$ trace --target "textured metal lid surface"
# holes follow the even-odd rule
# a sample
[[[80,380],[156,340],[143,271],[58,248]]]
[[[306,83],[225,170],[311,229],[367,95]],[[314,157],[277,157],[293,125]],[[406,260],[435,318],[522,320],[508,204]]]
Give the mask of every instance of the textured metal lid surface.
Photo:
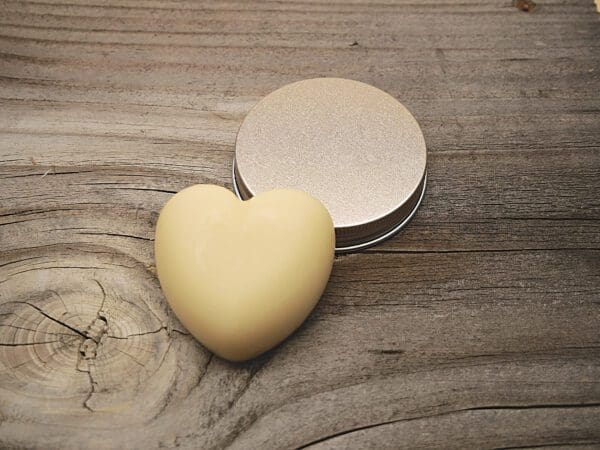
[[[248,113],[237,134],[234,168],[234,186],[240,198],[247,199],[261,192],[279,188],[294,188],[306,191],[323,202],[332,216],[336,230],[336,251],[350,251],[369,246],[394,234],[411,218],[419,204],[425,189],[426,167],[426,150],[424,138],[419,125],[409,111],[393,97],[378,89],[360,82],[336,78],[317,78],[289,84],[267,95]]]

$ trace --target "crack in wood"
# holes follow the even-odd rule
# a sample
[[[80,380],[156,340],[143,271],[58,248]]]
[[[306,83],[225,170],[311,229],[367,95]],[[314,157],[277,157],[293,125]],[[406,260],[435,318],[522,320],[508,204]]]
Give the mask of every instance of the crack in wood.
[[[102,299],[101,304],[97,312],[97,318],[101,318],[100,314],[101,314],[106,298],[106,292],[102,284],[96,279],[94,279],[94,281],[99,287],[102,293]]]
[[[49,167],[49,169],[43,173],[37,173],[27,174],[8,176],[4,176],[0,177],[0,179],[26,178],[29,177],[44,177],[47,175],[66,175],[87,173],[95,172],[92,170],[81,170],[71,171],[57,172],[55,166],[37,166],[40,167]]]
[[[35,257],[31,257],[23,258],[18,260],[10,261],[6,263],[2,264],[0,264],[0,268],[10,265],[28,261],[35,260],[43,259],[45,257],[41,256],[33,256]],[[5,224],[0,224],[0,226],[3,225]]]
[[[406,353],[406,351],[399,349],[376,349],[372,350],[368,350],[369,352],[378,354],[389,355],[401,355],[405,353]]]
[[[86,339],[90,339],[95,340],[84,332],[56,318],[51,316],[45,312],[40,308],[28,302],[19,301],[14,303],[19,303],[28,305],[36,310],[45,317],[54,322],[72,331],[82,337]]]
[[[176,190],[160,189],[156,188],[152,188],[130,187],[114,187],[110,188],[108,187],[104,189],[119,190],[126,190],[143,191],[147,191],[163,193],[172,194],[176,194],[177,192]]]
[[[88,376],[90,385],[90,389],[86,397],[83,402],[83,407],[92,413],[96,412],[91,407],[88,403],[91,399],[95,391],[95,388],[96,382],[95,382],[91,373],[91,367],[86,371]]]
[[[494,450],[510,450],[525,449],[540,448],[561,447],[565,447],[588,446],[598,444],[600,444],[600,440],[589,440],[584,438],[577,441],[564,441],[547,443],[537,444],[532,444],[516,446],[500,447],[494,447]]]
[[[367,249],[362,252],[366,254],[445,254],[468,253],[518,253],[541,252],[568,251],[600,251],[600,248],[592,247],[557,247],[553,248],[535,248],[493,249],[459,249],[437,250],[414,250],[392,249]]]
[[[57,342],[62,342],[59,340],[54,340],[52,341],[31,342],[23,343],[0,343],[0,346],[9,347],[14,347],[27,346],[45,344],[49,344]]]
[[[97,356],[99,347],[102,343],[102,338],[107,334],[109,327],[107,319],[101,315],[107,297],[105,289],[101,283],[96,279],[92,280],[99,286],[102,294],[102,300],[100,306],[96,312],[96,316],[86,329],[86,334],[91,337],[81,342],[76,363],[76,370],[87,373],[90,384],[90,389],[82,404],[84,408],[93,413],[94,409],[88,404],[94,394],[97,383],[94,379],[92,372],[95,366],[94,362]],[[86,362],[87,370],[79,368],[80,357]],[[95,332],[93,337],[91,333],[95,327],[99,329]]]
[[[173,328],[172,327],[171,332],[179,334],[183,336],[190,336],[191,334],[189,332],[180,330],[178,329]]]
[[[150,238],[122,233],[106,232],[79,232],[76,234],[83,235],[101,236],[118,237],[123,237],[141,240],[153,242],[155,238]]]
[[[364,430],[370,429],[402,422],[409,422],[424,419],[428,419],[460,413],[472,411],[507,410],[553,409],[560,408],[564,409],[575,408],[595,408],[600,407],[600,403],[584,403],[582,404],[554,404],[510,405],[495,405],[476,407],[456,409],[433,414],[406,418],[389,420],[352,428],[324,436],[299,446],[297,450],[305,449],[332,439]]]
[[[144,332],[131,334],[124,336],[105,335],[108,338],[125,340],[134,337],[149,335],[158,333],[162,331],[167,331],[167,326],[163,326],[155,330]]]

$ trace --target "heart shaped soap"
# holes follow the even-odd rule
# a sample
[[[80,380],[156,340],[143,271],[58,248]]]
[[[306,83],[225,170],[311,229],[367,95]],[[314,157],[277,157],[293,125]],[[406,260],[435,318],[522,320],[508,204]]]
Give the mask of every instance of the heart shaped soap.
[[[156,228],[155,253],[157,271],[161,286],[171,307],[183,325],[206,347],[223,358],[234,361],[250,359],[274,347],[294,331],[304,320],[320,298],[330,275],[334,258],[335,236],[332,220],[326,208],[317,200],[302,191],[282,189],[261,193],[247,201],[241,201],[227,189],[212,185],[197,185],[185,189],[173,196],[161,211]]]

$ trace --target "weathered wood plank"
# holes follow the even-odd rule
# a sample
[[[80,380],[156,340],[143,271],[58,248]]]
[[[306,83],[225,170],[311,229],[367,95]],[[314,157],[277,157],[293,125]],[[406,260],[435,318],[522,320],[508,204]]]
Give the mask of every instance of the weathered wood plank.
[[[120,1],[71,0],[67,2],[2,0],[0,6],[0,446],[36,448],[223,448],[336,448],[597,447],[600,443],[600,172],[600,23],[592,1],[541,1],[530,15],[514,8],[511,1],[268,1],[264,2]],[[262,96],[285,83],[314,76],[338,76],[363,80],[389,92],[409,107],[423,128],[429,150],[427,195],[411,226],[393,239],[364,253],[337,257],[328,290],[308,320],[286,343],[248,364],[230,364],[212,355],[192,339],[170,313],[153,271],[153,230],[160,208],[174,192],[195,182],[229,185],[235,135],[243,117]]]
[[[4,193],[0,233],[0,250],[18,249],[26,245],[34,233],[39,245],[82,242],[115,245],[147,264],[152,264],[152,239],[157,213],[172,193],[188,185],[200,182],[230,185],[232,149],[196,144],[190,147],[166,143],[120,141],[114,138],[86,138],[89,149],[77,147],[78,138],[71,136],[41,137],[28,140],[41,150],[35,164],[3,166],[0,188]],[[423,206],[410,226],[399,235],[370,251],[452,251],[567,248],[600,249],[600,204],[599,149],[575,153],[565,160],[562,151],[529,152],[502,152],[491,158],[489,153],[432,153],[429,157],[429,185]],[[61,165],[48,165],[48,157],[40,153],[49,147]],[[102,165],[83,160],[81,153],[103,158]],[[202,152],[210,153],[210,157],[197,159]],[[536,158],[537,165],[530,165],[531,158]]]
[[[132,406],[140,416],[112,407],[115,394],[131,395],[126,386],[116,387],[110,376],[118,364],[114,361],[105,367],[96,362],[98,386],[114,386],[106,392],[100,388],[90,396],[84,376],[80,385],[71,384],[69,389],[54,391],[44,386],[41,391],[53,399],[53,423],[115,426],[114,419],[135,427],[132,433],[109,438],[116,446],[129,446],[135,438],[141,446],[169,436],[185,445],[237,443],[240,447],[295,446],[365,425],[467,411],[530,407],[537,414],[555,414],[552,405],[563,405],[566,414],[580,404],[600,404],[597,321],[600,313],[598,299],[598,251],[495,252],[350,255],[338,258],[328,291],[307,323],[285,344],[264,357],[245,365],[232,365],[216,359],[211,361],[189,336],[165,331],[172,327],[157,284],[141,264],[109,247],[71,244],[10,253],[2,265],[6,279],[0,280],[2,299],[11,292],[11,303],[27,297],[43,310],[61,312],[60,296],[70,312],[75,307],[81,318],[94,317],[103,297],[94,279],[107,288],[103,313],[108,323],[108,335],[132,336],[137,341],[125,347],[148,368],[160,362],[162,374],[175,385],[176,393],[159,383],[151,398],[144,389],[139,400],[153,421],[145,426],[142,405]],[[130,321],[127,302],[143,299],[159,322],[143,328],[141,319]],[[9,310],[5,299],[1,313],[13,312],[10,326],[28,326],[41,315],[25,305]],[[598,416],[593,408],[578,416],[576,431],[555,434],[561,438],[572,438],[572,433],[587,431],[592,436]],[[30,388],[6,379],[12,371],[3,370],[3,387],[16,396]],[[72,377],[82,375],[75,365],[53,365],[44,369]],[[64,358],[75,359],[83,337],[67,340]],[[157,378],[132,363],[142,388]],[[53,433],[75,446],[81,437],[59,427]],[[149,338],[163,350],[149,353],[136,349]],[[9,419],[0,428],[14,438],[21,432]],[[99,347],[110,361],[116,352],[110,339]],[[9,355],[21,354],[18,347],[5,347],[3,361],[13,362]],[[77,303],[82,291],[95,300]],[[76,326],[78,318],[63,314],[63,319]],[[105,441],[108,432],[99,430],[92,434]],[[44,412],[32,408],[38,420],[44,422]],[[84,400],[94,412],[76,407]],[[273,436],[273,424],[277,424],[278,434]],[[158,329],[155,334],[134,337]]]

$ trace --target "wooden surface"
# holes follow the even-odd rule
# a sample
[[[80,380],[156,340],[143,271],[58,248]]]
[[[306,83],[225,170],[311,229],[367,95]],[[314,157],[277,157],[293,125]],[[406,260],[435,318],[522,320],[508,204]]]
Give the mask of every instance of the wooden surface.
[[[0,1],[0,447],[5,448],[279,448],[515,448],[544,446],[598,448],[600,441],[600,25],[593,1],[539,1],[534,13],[521,12],[510,1],[340,2],[210,2],[65,0],[59,3]],[[159,210],[173,193],[192,183],[215,183],[229,187],[235,134],[244,115],[262,96],[288,82],[320,75],[358,79],[387,91],[403,102],[421,123],[429,149],[429,184],[423,205],[409,227],[395,238],[366,252],[337,257],[327,292],[304,326],[281,346],[250,363],[234,365],[212,356],[191,338],[169,312],[153,270],[153,229]]]

